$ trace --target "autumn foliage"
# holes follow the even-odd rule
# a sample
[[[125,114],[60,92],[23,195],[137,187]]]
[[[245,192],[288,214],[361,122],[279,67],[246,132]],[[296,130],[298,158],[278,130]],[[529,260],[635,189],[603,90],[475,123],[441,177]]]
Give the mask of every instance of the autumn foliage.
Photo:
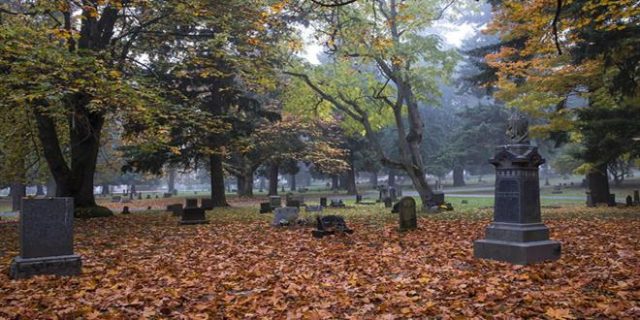
[[[313,319],[401,319],[435,317],[452,318],[542,318],[557,319],[602,318],[630,319],[640,317],[640,217],[636,211],[622,209],[562,209],[544,213],[553,238],[563,242],[563,255],[559,261],[523,267],[472,258],[472,240],[481,238],[490,213],[426,216],[420,218],[418,231],[401,234],[396,231],[395,216],[379,208],[347,210],[349,226],[357,231],[351,236],[333,236],[320,240],[312,238],[310,228],[275,229],[268,226],[271,215],[258,216],[257,209],[225,209],[210,213],[211,225],[182,227],[168,214],[139,214],[81,221],[76,224],[76,252],[83,256],[83,275],[71,278],[40,276],[28,280],[10,281],[6,272],[11,258],[18,253],[17,224],[0,224],[0,318],[95,319],[175,318],[180,319],[270,319],[274,318]],[[480,220],[469,218],[480,215]]]

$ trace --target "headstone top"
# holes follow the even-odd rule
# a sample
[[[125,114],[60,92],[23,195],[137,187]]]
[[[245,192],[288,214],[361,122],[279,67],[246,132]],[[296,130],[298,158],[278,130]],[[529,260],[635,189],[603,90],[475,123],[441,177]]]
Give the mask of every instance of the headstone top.
[[[416,201],[411,197],[403,197],[398,204],[399,218],[399,228],[401,231],[412,230],[417,228],[417,224]]]
[[[73,255],[73,215],[74,209],[73,198],[22,199],[22,210],[20,220],[20,242],[21,246],[20,255],[23,258],[32,258]]]

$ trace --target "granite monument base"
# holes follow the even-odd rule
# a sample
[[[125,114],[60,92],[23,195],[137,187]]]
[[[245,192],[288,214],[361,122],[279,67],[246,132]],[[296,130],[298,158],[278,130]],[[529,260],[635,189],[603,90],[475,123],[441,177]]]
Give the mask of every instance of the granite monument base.
[[[561,244],[557,241],[549,240],[549,230],[543,223],[534,223],[526,224],[494,222],[486,228],[486,239],[478,240],[474,242],[474,256],[477,258],[489,259],[523,265],[531,264],[551,260],[556,260],[560,258],[561,250]]]
[[[35,258],[29,258],[15,257],[10,266],[9,274],[12,279],[24,279],[39,275],[48,275],[69,276],[80,275],[82,266],[81,257],[77,255],[68,255],[64,256],[43,257]]]

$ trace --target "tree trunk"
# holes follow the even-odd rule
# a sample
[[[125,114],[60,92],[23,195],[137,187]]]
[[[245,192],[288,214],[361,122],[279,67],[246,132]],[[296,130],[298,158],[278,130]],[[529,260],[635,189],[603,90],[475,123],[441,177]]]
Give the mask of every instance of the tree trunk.
[[[465,185],[464,176],[464,168],[461,166],[454,166],[453,173],[453,186],[456,187],[460,187]]]
[[[390,171],[389,170],[388,177],[388,186],[391,187],[395,187],[396,183],[395,184],[395,179],[396,177],[394,172]]]
[[[55,180],[51,177],[48,178],[46,189],[46,196],[49,197],[55,197],[56,193],[56,184]]]
[[[95,171],[100,142],[101,131],[104,123],[104,115],[100,113],[93,113],[86,107],[88,100],[86,96],[78,95],[72,99],[73,114],[69,118],[71,161],[71,166],[68,165],[62,153],[56,130],[55,123],[51,117],[36,110],[35,113],[39,136],[43,146],[43,151],[51,172],[56,182],[56,197],[73,197],[75,208],[87,208],[96,206],[93,185]]]
[[[26,196],[26,185],[21,182],[13,182],[15,183],[11,183],[10,189],[10,193],[12,201],[12,211],[21,211],[21,204],[22,198]]]
[[[176,193],[175,185],[176,173],[176,169],[172,167],[169,168],[168,185],[168,192],[171,193]]]
[[[260,176],[259,181],[259,187],[258,187],[260,192],[264,192],[263,191],[266,187],[266,178],[264,176]]]
[[[610,191],[607,172],[607,165],[601,165],[594,168],[587,174],[587,179],[588,187],[591,197],[593,205],[600,203],[609,203],[609,197]]]
[[[289,182],[290,186],[290,191],[296,191],[297,188],[296,183],[296,175],[294,174],[290,174],[290,178]]]
[[[253,197],[253,171],[247,170],[247,172],[243,172],[243,174],[236,176],[238,180],[238,193],[237,191],[238,196],[243,197]]]
[[[102,189],[101,194],[104,196],[106,196],[110,194],[110,190],[109,189],[110,185],[107,183],[103,183],[102,185]]]
[[[37,188],[36,192],[36,196],[41,196],[45,195],[44,189],[44,185],[40,184],[37,184],[36,187]]]
[[[350,195],[356,195],[358,194],[356,181],[356,171],[352,160],[350,166],[350,167],[347,173],[346,185],[347,193]]]
[[[370,179],[370,183],[372,188],[377,188],[378,182],[378,175],[377,171],[373,171],[375,172],[371,172]]]
[[[278,169],[279,169],[277,164],[271,164],[269,167],[268,177],[269,183],[269,189],[268,193],[270,196],[274,196],[278,194]]]
[[[222,156],[216,154],[210,156],[210,167],[211,189],[211,196],[213,207],[226,207],[230,205],[226,202],[225,186]]]
[[[331,189],[335,191],[337,191],[339,188],[339,176],[337,175],[332,175],[331,179],[332,179],[331,185]]]

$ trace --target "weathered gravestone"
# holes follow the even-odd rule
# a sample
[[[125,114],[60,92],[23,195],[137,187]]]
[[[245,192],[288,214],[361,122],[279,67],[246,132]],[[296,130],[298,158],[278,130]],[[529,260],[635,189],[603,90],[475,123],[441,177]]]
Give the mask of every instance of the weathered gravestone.
[[[272,212],[273,209],[270,202],[263,202],[261,203],[260,204],[260,213],[267,213]]]
[[[552,192],[552,194],[561,194],[563,193],[562,188],[561,186],[554,186]]]
[[[302,203],[298,200],[288,199],[286,202],[286,206],[289,207],[293,207],[300,208],[301,204]]]
[[[279,196],[270,196],[269,199],[270,204],[273,209],[278,208],[282,206],[281,199],[281,197]]]
[[[316,238],[321,238],[325,236],[337,233],[343,233],[350,234],[354,231],[348,228],[345,221],[343,217],[334,215],[329,215],[324,217],[316,216],[317,222],[317,229],[312,231],[312,235]]]
[[[307,205],[305,209],[306,212],[321,212],[323,211],[323,207],[321,205],[315,206],[317,205]]]
[[[187,198],[185,201],[185,208],[194,208],[198,207],[198,199],[196,198]]]
[[[356,198],[355,203],[357,204],[361,203],[362,199],[362,195],[356,195]]]
[[[412,230],[417,228],[417,221],[416,204],[415,200],[411,197],[404,197],[398,202],[399,222],[399,231],[405,231]]]
[[[73,198],[64,198],[22,199],[22,210],[20,218],[20,255],[13,260],[10,267],[10,277],[14,279],[28,278],[37,275],[78,275],[81,271],[81,257],[73,253],[73,229],[74,213]]]
[[[380,186],[379,189],[379,196],[378,201],[383,203],[388,196],[388,190],[386,187],[382,186]]]
[[[122,211],[121,214],[129,214],[131,213],[128,206],[124,206]]]
[[[611,207],[615,207],[617,205],[616,200],[616,195],[614,194],[609,194],[608,202],[607,205]]]
[[[396,189],[395,187],[389,187],[389,196],[393,202],[397,200],[397,196]]]
[[[173,212],[171,213],[175,216],[179,216],[182,215],[183,211],[183,205],[180,203],[176,204],[167,205],[166,211]]]
[[[122,201],[122,197],[120,196],[113,196],[111,200],[111,202],[116,203],[118,203]]]
[[[344,208],[345,206],[344,202],[340,199],[331,199],[330,202],[330,207],[333,208]]]
[[[628,195],[626,198],[626,206],[633,206],[633,200],[631,196],[632,195]]]
[[[142,200],[143,198],[141,193],[138,193],[137,198],[138,200]]]
[[[210,198],[202,198],[201,201],[201,207],[205,210],[213,210],[214,206],[213,205],[213,200]]]
[[[391,197],[386,197],[384,200],[385,208],[391,208],[393,205],[393,201],[392,201]]]
[[[320,200],[320,206],[325,207],[327,207],[327,198],[325,197],[321,197]]]
[[[509,132],[512,141],[509,145],[498,147],[494,156],[489,162],[496,167],[494,220],[486,229],[486,239],[474,241],[474,256],[478,258],[492,259],[517,264],[528,264],[550,260],[554,260],[560,258],[561,244],[556,241],[549,240],[549,229],[542,223],[540,211],[540,200],[538,167],[545,162],[538,152],[537,147],[531,146],[528,139],[528,121],[517,114],[510,118]]]
[[[149,194],[147,194],[146,197],[146,199],[151,199],[151,195]]]
[[[299,213],[299,209],[294,207],[285,207],[281,208],[276,208],[275,211],[274,218],[272,222],[272,226],[285,226],[294,225],[298,219]]]
[[[286,196],[286,206],[291,207],[299,207],[303,205],[304,205],[304,196],[300,195],[296,195],[290,194]]]
[[[445,204],[445,193],[442,191],[433,191],[432,195],[432,199],[430,205],[429,203],[429,207],[437,206],[437,207],[441,206]]]
[[[164,193],[163,196],[163,198],[171,198],[173,195],[173,193]]]
[[[634,200],[634,204],[636,205],[640,205],[640,190],[634,190],[634,197],[633,195]]]
[[[206,220],[205,211],[203,208],[193,207],[187,207],[183,209],[180,225],[206,224],[210,222]]]

